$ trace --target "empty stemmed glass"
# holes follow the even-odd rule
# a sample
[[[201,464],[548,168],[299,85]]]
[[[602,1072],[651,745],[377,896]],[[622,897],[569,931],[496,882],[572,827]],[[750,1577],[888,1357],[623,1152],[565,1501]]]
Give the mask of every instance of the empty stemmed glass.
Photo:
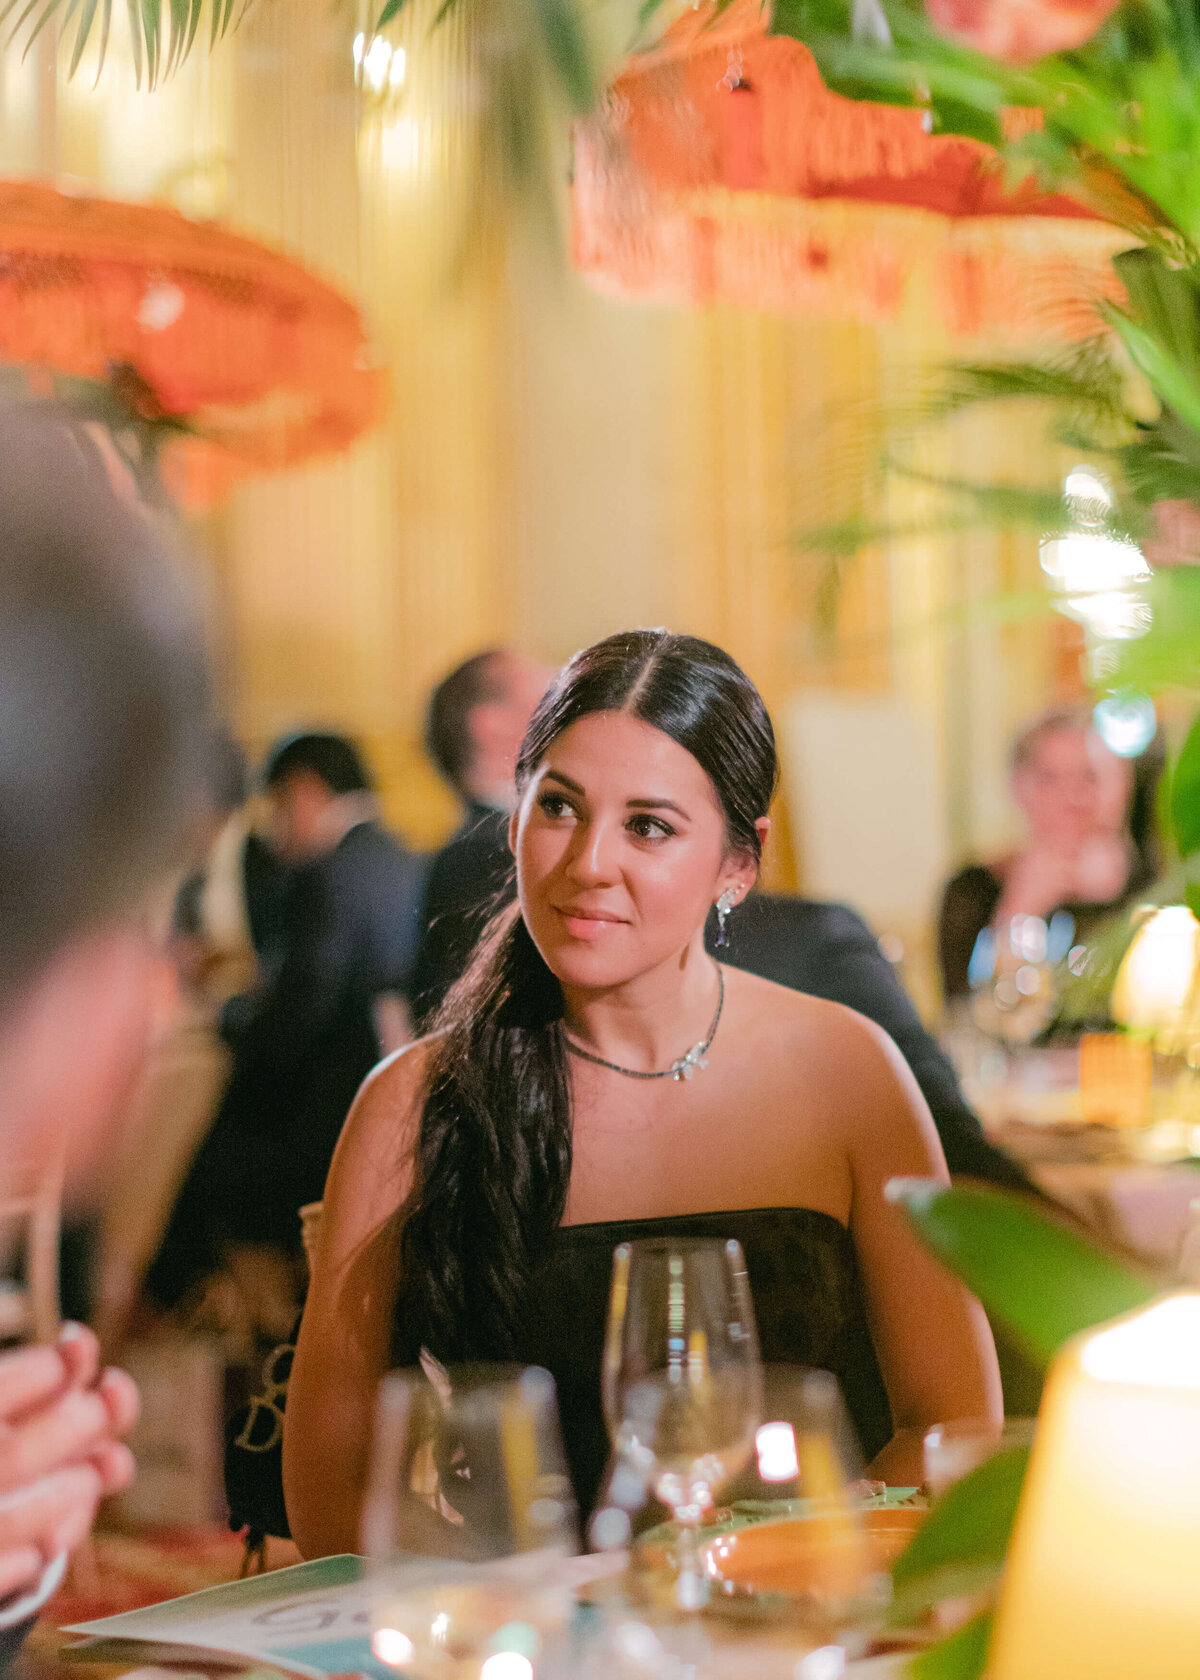
[[[762,1376],[755,1324],[743,1253],[737,1241],[659,1239],[623,1244],[616,1248],[603,1369],[604,1410],[614,1450],[672,1511],[678,1528],[676,1600],[682,1610],[700,1609],[708,1597],[708,1580],[700,1562],[696,1536],[720,1489],[742,1469],[751,1454],[761,1416]]]

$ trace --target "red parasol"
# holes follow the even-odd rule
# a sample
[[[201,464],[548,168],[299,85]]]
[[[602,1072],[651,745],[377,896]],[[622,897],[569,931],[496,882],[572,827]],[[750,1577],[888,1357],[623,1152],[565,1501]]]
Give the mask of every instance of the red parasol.
[[[739,0],[718,17],[709,8],[684,14],[655,49],[632,58],[615,82],[602,112],[576,129],[573,254],[577,266],[603,288],[645,301],[740,304],[749,307],[882,319],[899,309],[912,270],[926,264],[949,330],[1044,330],[1051,314],[1057,332],[1093,332],[1097,319],[1085,299],[1114,293],[1107,260],[1120,237],[1069,198],[1040,194],[1029,183],[1010,188],[997,155],[972,139],[927,134],[922,111],[854,101],[829,92],[807,47],[787,37],[769,35],[759,0]]]
[[[219,226],[191,221],[171,208],[77,197],[38,182],[0,182],[0,361],[43,372],[137,388],[143,418],[184,420],[192,434],[184,442],[191,478],[284,467],[319,454],[341,451],[381,416],[386,390],[357,310],[347,299],[292,260]]]

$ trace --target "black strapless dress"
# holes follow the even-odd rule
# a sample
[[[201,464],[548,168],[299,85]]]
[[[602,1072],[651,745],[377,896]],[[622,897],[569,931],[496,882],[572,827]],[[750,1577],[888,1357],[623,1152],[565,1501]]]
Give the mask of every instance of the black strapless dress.
[[[698,1214],[561,1227],[551,1253],[538,1267],[531,1284],[526,1330],[516,1356],[519,1362],[547,1367],[556,1381],[565,1450],[582,1512],[591,1512],[610,1452],[601,1399],[601,1368],[613,1249],[622,1242],[667,1235],[738,1240],[745,1254],[763,1360],[825,1368],[837,1377],[867,1461],[879,1451],[893,1433],[890,1410],[869,1329],[857,1259],[849,1231],[832,1215],[802,1207]]]

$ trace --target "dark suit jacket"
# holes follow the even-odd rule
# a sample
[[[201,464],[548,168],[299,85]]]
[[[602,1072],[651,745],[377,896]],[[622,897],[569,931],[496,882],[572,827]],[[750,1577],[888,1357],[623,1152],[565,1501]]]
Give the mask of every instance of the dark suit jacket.
[[[375,998],[382,992],[404,992],[410,982],[417,941],[424,865],[374,822],[361,822],[350,829],[328,855],[291,873],[276,935],[261,946],[267,981],[261,991],[230,999],[222,1015],[221,1031],[240,1065],[265,1064],[277,1078],[298,1061],[316,1061],[338,1047],[348,1023],[370,1021]]]
[[[421,931],[410,988],[410,1003],[416,1024],[424,1031],[450,988],[465,969],[479,934],[492,913],[513,897],[513,860],[508,845],[508,814],[473,803],[459,829],[435,857],[429,871],[420,918]]]
[[[1011,1189],[1030,1190],[1024,1170],[986,1139],[979,1122],[963,1098],[952,1064],[921,1022],[915,1008],[863,919],[844,906],[755,892],[728,918],[728,947],[717,952],[724,961],[788,987],[848,1005],[885,1028],[907,1060],[931,1110],[951,1172],[981,1178]],[[482,807],[476,808],[432,865],[422,917],[423,930],[415,968],[413,992],[418,1022],[427,1021],[465,966],[478,933],[493,910],[513,896],[513,870],[507,843],[508,817]],[[715,952],[716,915],[707,927],[707,947]]]

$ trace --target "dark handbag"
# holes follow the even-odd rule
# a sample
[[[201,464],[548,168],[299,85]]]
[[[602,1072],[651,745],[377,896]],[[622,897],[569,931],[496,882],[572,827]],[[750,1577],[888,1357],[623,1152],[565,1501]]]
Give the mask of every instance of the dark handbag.
[[[298,1318],[287,1341],[277,1346],[264,1362],[261,1391],[231,1417],[225,1428],[224,1474],[225,1490],[230,1512],[230,1527],[236,1531],[246,1530],[247,1554],[260,1549],[267,1537],[291,1539],[283,1488],[282,1447],[287,1391],[300,1323]]]

